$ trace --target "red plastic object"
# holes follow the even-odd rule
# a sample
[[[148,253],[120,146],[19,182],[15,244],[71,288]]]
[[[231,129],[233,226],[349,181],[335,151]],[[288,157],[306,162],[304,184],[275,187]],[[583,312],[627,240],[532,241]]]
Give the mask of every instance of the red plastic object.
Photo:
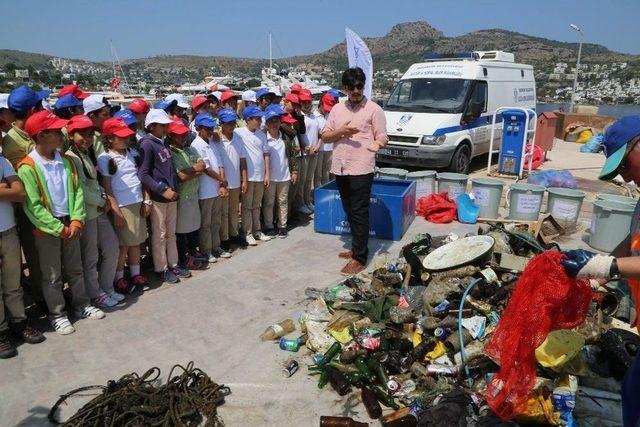
[[[528,398],[535,384],[536,372],[535,350],[553,330],[574,328],[584,322],[593,295],[588,281],[575,279],[568,276],[560,262],[564,255],[557,251],[546,251],[530,261],[519,280],[489,344],[485,349],[485,353],[500,365],[500,370],[489,382],[486,393],[487,402],[492,410],[504,420],[510,419],[526,411]]]
[[[536,170],[544,163],[545,159],[545,152],[540,147],[536,145],[533,150],[533,156],[532,167],[531,165],[532,170]],[[528,169],[529,165],[529,161],[530,155],[526,154],[525,157],[525,169],[529,170]],[[530,145],[527,145],[526,149],[528,153],[530,149]]]
[[[439,194],[431,194],[419,199],[416,204],[416,212],[427,220],[434,223],[449,223],[457,219],[457,207],[455,202],[449,200],[447,192]]]

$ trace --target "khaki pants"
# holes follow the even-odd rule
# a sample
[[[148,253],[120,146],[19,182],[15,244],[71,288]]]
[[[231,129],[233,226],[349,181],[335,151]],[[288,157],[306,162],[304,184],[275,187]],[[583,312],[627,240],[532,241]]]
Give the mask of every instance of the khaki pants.
[[[203,253],[211,253],[212,249],[218,248],[220,245],[220,233],[223,198],[219,197],[213,197],[215,198],[204,199],[200,200],[201,226],[199,232],[200,251]]]
[[[317,160],[315,173],[314,180],[314,189],[324,184],[329,181],[330,175],[330,171],[332,159],[332,151],[320,151],[317,155]]]
[[[265,227],[267,230],[273,229],[274,217],[274,206],[277,205],[278,217],[277,228],[286,228],[287,225],[288,209],[289,180],[284,182],[270,182],[269,186],[265,188],[263,202],[262,210]]]
[[[306,173],[307,156],[303,157],[299,157],[295,160],[298,168],[297,175],[297,180],[295,184],[291,184],[291,193],[290,202],[289,202],[291,210],[295,210],[301,207],[304,203],[303,191]]]
[[[21,205],[15,210],[19,239],[29,272],[29,297],[36,302],[44,302],[44,297],[41,287],[42,277],[38,252],[35,246],[34,235],[33,233],[34,229],[33,225],[24,212]]]
[[[239,233],[239,208],[241,188],[228,189],[229,194],[228,197],[223,199],[222,212],[222,218],[220,230],[220,237],[221,241],[226,241],[230,238],[238,237]]]
[[[303,190],[303,197],[302,199],[305,205],[311,204],[313,200],[313,187],[315,174],[318,154],[310,155],[305,158],[305,172]]]
[[[263,181],[256,182],[250,181],[248,184],[247,192],[242,195],[242,227],[245,234],[255,234],[261,230],[260,219],[260,210],[265,187]]]
[[[154,202],[152,206],[151,217],[151,246],[155,272],[163,272],[169,267],[175,267],[178,263],[178,259],[177,246],[175,234],[177,218],[177,213],[178,202]]]
[[[2,295],[2,302],[0,302],[0,331],[8,330],[8,321],[21,321],[26,319],[22,289],[20,285],[21,263],[20,245],[16,227],[10,229],[0,233],[0,291]],[[4,312],[6,307],[7,313]]]
[[[105,292],[110,293],[114,291],[113,284],[118,261],[119,251],[118,247],[119,243],[118,238],[109,220],[105,214],[101,215],[91,220],[86,221],[83,227],[80,243],[82,252],[81,254],[84,274],[85,289],[88,297],[92,299],[97,298],[101,290]]]
[[[40,256],[40,267],[42,274],[42,291],[51,317],[66,315],[65,308],[65,301],[62,290],[63,286],[62,273],[63,266],[72,295],[72,308],[77,313],[82,312],[85,306],[90,303],[85,291],[80,242],[79,239],[65,240],[49,235],[35,235],[35,246],[40,254],[47,254],[47,256]]]

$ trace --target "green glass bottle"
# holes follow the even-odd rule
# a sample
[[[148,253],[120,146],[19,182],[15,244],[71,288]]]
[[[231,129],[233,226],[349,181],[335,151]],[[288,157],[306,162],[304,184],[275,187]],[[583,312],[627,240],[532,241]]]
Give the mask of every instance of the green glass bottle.
[[[388,395],[386,391],[377,386],[375,386],[370,388],[373,392],[379,401],[381,403],[386,406],[397,410],[401,407],[394,401],[393,397]]]
[[[330,362],[333,358],[337,355],[341,348],[341,346],[339,342],[335,342],[325,353],[322,357],[322,358],[318,363],[318,365],[323,366]]]
[[[375,376],[369,368],[364,358],[362,357],[358,357],[354,362],[355,365],[361,375],[369,381],[374,381],[376,377]]]
[[[374,372],[380,385],[385,385],[388,381],[388,376],[383,366],[378,360],[374,359],[368,359],[367,362],[368,367]]]

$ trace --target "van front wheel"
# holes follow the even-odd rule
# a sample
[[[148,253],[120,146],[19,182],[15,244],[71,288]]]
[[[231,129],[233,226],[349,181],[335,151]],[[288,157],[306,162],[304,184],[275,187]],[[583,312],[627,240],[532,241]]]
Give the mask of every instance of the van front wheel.
[[[463,144],[458,147],[453,156],[450,164],[448,168],[449,171],[462,174],[467,174],[469,170],[469,167],[471,159],[471,151],[469,145]]]

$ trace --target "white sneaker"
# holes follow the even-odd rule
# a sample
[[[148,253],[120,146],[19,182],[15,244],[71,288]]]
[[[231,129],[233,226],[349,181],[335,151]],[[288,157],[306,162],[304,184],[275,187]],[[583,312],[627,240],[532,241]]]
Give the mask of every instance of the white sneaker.
[[[255,238],[251,234],[247,234],[245,238],[246,242],[249,246],[257,246],[257,242]]]
[[[125,298],[126,297],[122,294],[115,291],[114,291],[110,293],[107,293],[111,298],[118,302],[120,302],[124,300]]]
[[[105,317],[105,313],[101,310],[89,304],[89,305],[85,306],[82,312],[78,313],[78,317],[84,318],[97,319],[101,319]]]
[[[231,254],[220,247],[216,247],[218,248],[213,249],[212,254],[217,258],[231,258],[232,255]]]
[[[113,298],[108,294],[104,292],[101,292],[98,297],[94,299],[94,303],[97,307],[102,308],[107,308],[112,307],[118,304],[118,301]]]
[[[62,335],[67,335],[75,332],[75,328],[71,324],[67,316],[59,316],[51,319],[51,323],[53,327],[56,332]]]
[[[255,234],[254,233],[254,238],[259,241],[264,241],[264,242],[272,240],[272,237],[267,235],[260,231]]]
[[[312,212],[307,206],[303,205],[296,210],[299,212],[308,215],[312,213]]]

